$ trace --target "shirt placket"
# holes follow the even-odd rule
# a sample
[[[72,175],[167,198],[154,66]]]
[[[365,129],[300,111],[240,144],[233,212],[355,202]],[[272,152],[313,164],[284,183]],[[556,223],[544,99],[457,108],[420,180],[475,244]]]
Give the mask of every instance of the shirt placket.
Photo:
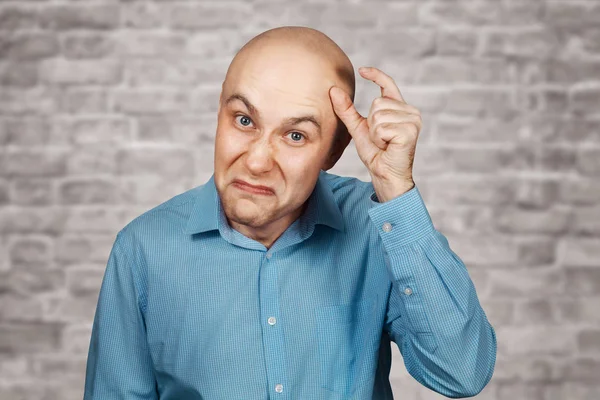
[[[261,325],[263,333],[263,340],[265,355],[269,397],[271,399],[290,399],[290,389],[287,383],[285,359],[284,337],[282,327],[282,317],[280,311],[278,295],[277,263],[272,250],[268,250],[264,256],[259,278],[260,289],[259,294],[260,299],[261,321]]]

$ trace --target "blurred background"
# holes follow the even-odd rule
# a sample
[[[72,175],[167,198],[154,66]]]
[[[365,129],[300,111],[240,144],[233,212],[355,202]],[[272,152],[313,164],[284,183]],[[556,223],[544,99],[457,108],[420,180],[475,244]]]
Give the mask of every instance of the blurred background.
[[[301,25],[319,29],[336,41],[352,60],[357,78],[356,107],[365,117],[380,88],[358,76],[358,66],[376,66],[394,78],[407,102],[422,110],[423,125],[416,151],[413,174],[435,225],[466,264],[483,307],[498,335],[498,356],[494,377],[477,399],[498,400],[600,400],[600,1],[501,0],[297,1],[2,1],[0,8],[0,399],[81,399],[92,322],[103,273],[115,235],[131,219],[175,195],[206,182],[213,170],[213,143],[220,86],[233,55],[248,40],[264,30],[283,25]],[[391,378],[396,399],[419,400],[444,398],[417,383],[407,372],[396,344]],[[371,180],[352,143],[331,173]]]

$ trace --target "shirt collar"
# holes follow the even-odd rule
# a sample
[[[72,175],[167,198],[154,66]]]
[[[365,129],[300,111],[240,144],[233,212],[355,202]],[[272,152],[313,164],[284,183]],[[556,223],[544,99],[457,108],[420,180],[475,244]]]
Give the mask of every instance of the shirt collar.
[[[191,214],[184,229],[185,233],[192,234],[210,231],[219,229],[219,223],[226,223],[226,220],[219,196],[214,181],[214,172],[210,179],[205,184],[200,186],[195,189],[196,193],[194,203]],[[308,200],[308,204],[304,214],[300,217],[302,225],[313,228],[317,224],[322,224],[327,225],[341,232],[345,232],[345,226],[341,212],[330,187],[326,181],[326,171],[320,170],[319,176],[315,187]]]

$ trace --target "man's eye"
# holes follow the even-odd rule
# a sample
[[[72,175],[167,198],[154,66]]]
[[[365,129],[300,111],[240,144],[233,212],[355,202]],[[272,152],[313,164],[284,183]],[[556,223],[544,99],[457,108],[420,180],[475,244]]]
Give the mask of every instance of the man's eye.
[[[249,126],[248,125],[246,125],[251,123],[251,119],[248,117],[244,115],[238,115],[234,118],[238,119],[237,118],[241,117],[240,122],[241,125],[245,127]]]
[[[240,114],[235,116],[236,120],[238,119],[236,118],[240,118],[239,122],[242,126],[247,127],[252,121],[249,117]],[[288,135],[295,135],[293,136],[292,137],[292,141],[297,142],[299,143],[301,138],[307,139],[305,135],[299,132],[295,131],[288,133]]]
[[[288,135],[295,135],[296,138],[298,138],[300,139],[300,137],[307,138],[304,135],[298,132],[294,131],[295,132],[290,132]],[[300,140],[298,140],[293,139],[294,142],[300,142]],[[294,137],[294,136],[291,136],[293,137]]]

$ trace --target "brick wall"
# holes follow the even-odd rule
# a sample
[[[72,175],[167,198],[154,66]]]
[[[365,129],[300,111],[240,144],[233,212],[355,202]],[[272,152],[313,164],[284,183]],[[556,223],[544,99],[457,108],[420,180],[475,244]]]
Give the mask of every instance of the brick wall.
[[[363,64],[377,66],[394,77],[407,101],[422,110],[424,124],[417,147],[414,175],[436,226],[467,265],[483,305],[498,334],[498,362],[493,380],[477,398],[495,400],[600,399],[600,112],[600,1],[501,0],[310,1],[111,1],[4,1],[0,1],[0,399],[81,399],[92,318],[104,269],[116,232],[135,216],[167,199],[206,181],[212,173],[213,143],[220,86],[233,53],[255,34],[278,25],[305,25],[324,31],[348,53],[356,69]],[[397,398],[421,400],[443,398],[418,384],[406,371],[396,347],[391,377]],[[331,172],[370,179],[352,144]],[[379,89],[358,76],[356,106],[365,116]]]

